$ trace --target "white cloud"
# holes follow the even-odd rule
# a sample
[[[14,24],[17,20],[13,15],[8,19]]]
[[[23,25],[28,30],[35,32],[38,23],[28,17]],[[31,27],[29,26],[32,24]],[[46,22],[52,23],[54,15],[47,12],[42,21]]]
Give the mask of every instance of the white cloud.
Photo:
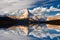
[[[60,7],[60,4],[57,6]]]
[[[30,6],[33,4],[38,1],[40,0],[0,0],[0,12],[6,12],[4,11],[9,12],[10,12],[14,11],[18,9],[23,9],[32,7],[34,6]]]
[[[33,10],[29,10],[31,13],[35,15],[35,14],[38,15],[42,15],[43,14],[47,15],[50,13],[48,12],[55,11],[60,11],[60,9],[56,8],[55,9],[52,5],[48,10],[48,8],[40,7],[34,8]],[[48,13],[48,14],[44,14],[47,13]]]
[[[56,8],[55,9],[52,5],[49,10],[52,11],[60,11],[60,9]]]
[[[55,14],[58,15],[60,15],[60,13]]]
[[[36,15],[40,15],[46,11],[47,11],[47,8],[39,7],[37,8],[32,9],[34,10],[29,10],[31,13],[35,15],[36,13]]]

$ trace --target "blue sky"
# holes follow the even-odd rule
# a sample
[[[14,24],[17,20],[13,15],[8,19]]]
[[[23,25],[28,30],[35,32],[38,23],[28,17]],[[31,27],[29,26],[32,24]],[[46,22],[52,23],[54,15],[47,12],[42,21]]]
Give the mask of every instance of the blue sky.
[[[45,7],[50,8],[52,6],[56,8],[60,8],[60,0],[46,0],[42,1],[38,1],[34,4],[32,4],[32,5],[36,6],[31,8],[40,7]]]
[[[32,4],[32,6],[35,6],[28,9],[33,9],[38,7],[42,7],[45,8],[50,9],[51,5],[52,6],[55,8],[60,9],[60,0],[41,0],[43,1],[38,1],[34,4]],[[46,14],[52,15],[56,15],[58,12],[60,15],[60,10],[58,11],[54,11],[46,12]]]

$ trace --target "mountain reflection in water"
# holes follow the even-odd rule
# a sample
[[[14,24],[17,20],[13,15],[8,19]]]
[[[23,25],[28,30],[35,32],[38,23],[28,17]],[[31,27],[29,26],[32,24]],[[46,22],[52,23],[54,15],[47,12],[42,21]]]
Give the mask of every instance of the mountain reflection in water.
[[[24,31],[28,32],[29,35],[29,32],[30,32],[36,28],[40,27],[38,28],[42,29],[42,27],[45,27],[46,25],[47,24],[60,26],[60,20],[56,20],[46,21],[34,20],[35,21],[30,20],[28,19],[30,18],[21,20],[17,19],[13,19],[8,17],[0,17],[0,28],[2,28],[7,29],[11,27],[15,28],[15,27],[19,28],[20,28],[20,27],[24,29],[23,31]],[[47,38],[43,38],[44,39],[48,39],[48,36]],[[37,38],[40,40],[41,38]],[[46,27],[46,28],[47,28],[48,27]],[[26,32],[26,34],[27,34],[27,33]],[[33,36],[32,35],[32,37],[33,37]],[[49,39],[50,39],[50,38],[49,37]],[[14,26],[14,27],[13,27],[13,26]]]

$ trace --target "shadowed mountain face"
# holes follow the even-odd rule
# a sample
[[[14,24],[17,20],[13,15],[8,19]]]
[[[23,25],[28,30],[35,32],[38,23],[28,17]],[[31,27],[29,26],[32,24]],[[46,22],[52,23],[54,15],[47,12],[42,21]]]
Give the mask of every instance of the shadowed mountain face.
[[[47,24],[55,25],[59,25],[60,27],[60,19],[56,19],[58,20],[52,20],[44,22]]]
[[[14,19],[7,17],[0,17],[0,28],[8,28],[12,26],[21,26],[19,25],[24,26],[29,26],[31,24],[44,24],[42,23],[54,25],[59,25],[60,27],[60,20],[59,19],[57,20],[45,21],[35,20],[33,21],[28,19],[30,18],[20,20],[18,19]]]
[[[0,17],[0,28],[8,28],[12,26],[20,26],[18,25],[24,26],[28,26],[28,19],[18,20],[20,19],[14,19],[7,17]]]

